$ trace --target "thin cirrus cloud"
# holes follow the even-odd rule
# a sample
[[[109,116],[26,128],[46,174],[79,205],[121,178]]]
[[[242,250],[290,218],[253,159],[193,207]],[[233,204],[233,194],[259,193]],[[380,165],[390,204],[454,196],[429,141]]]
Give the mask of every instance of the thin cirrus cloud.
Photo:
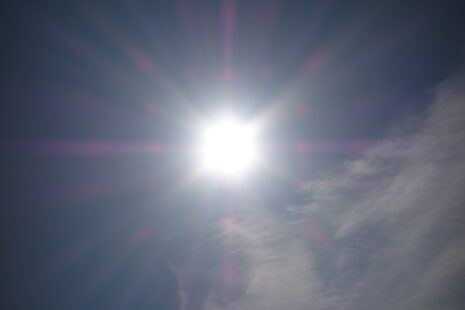
[[[303,231],[318,231],[321,237],[315,241],[310,233],[308,241],[312,258],[312,266],[321,290],[313,299],[318,300],[325,295],[325,302],[331,309],[462,309],[465,305],[465,211],[465,143],[465,78],[457,77],[439,86],[433,103],[416,133],[381,141],[358,159],[348,162],[342,174],[306,183],[301,189],[311,197],[308,205],[293,209],[305,218],[298,222]],[[403,130],[395,129],[398,134]]]
[[[300,190],[309,197],[306,205],[289,208],[292,220],[276,217],[264,211],[248,218],[220,225],[221,236],[210,242],[203,242],[209,251],[202,251],[195,246],[188,250],[187,261],[176,267],[179,274],[183,298],[183,309],[227,309],[232,305],[237,309],[443,309],[463,309],[465,302],[465,216],[465,200],[465,99],[465,77],[456,77],[438,87],[435,98],[424,119],[420,120],[413,134],[411,124],[394,126],[395,135],[380,141],[357,159],[347,162],[342,172],[305,183]],[[201,273],[193,273],[201,265],[205,267]],[[213,253],[208,258],[205,253]]]

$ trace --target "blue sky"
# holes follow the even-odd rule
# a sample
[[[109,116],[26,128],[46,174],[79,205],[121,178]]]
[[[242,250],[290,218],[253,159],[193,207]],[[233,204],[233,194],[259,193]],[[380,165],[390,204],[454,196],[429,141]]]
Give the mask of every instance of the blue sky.
[[[3,170],[2,226],[6,253],[2,270],[4,281],[1,302],[9,309],[203,309],[463,309],[463,214],[464,136],[463,21],[460,5],[448,0],[437,4],[420,1],[205,1],[173,1],[117,1],[113,2],[19,1],[3,6],[2,13],[0,148]],[[265,120],[264,138],[268,163],[239,186],[213,180],[191,178],[194,164],[190,153],[198,119],[224,107],[228,107],[245,117]]]

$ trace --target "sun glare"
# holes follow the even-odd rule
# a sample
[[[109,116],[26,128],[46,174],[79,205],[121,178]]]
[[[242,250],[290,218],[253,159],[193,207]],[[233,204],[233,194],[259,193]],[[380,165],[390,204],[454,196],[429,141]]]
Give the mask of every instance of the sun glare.
[[[248,124],[243,123],[231,117],[224,117],[210,124],[205,125],[201,134],[199,149],[201,164],[202,168],[208,172],[222,175],[235,177],[243,175],[248,171],[257,163],[258,157],[258,153],[255,128]]]

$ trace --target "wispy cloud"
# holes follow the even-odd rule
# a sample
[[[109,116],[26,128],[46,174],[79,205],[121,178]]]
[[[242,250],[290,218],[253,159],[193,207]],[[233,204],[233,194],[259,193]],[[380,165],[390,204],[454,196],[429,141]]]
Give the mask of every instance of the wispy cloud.
[[[324,236],[324,242],[310,244],[313,257],[313,268],[321,285],[320,294],[329,297],[329,309],[462,309],[465,305],[465,258],[465,131],[465,80],[461,77],[443,84],[437,89],[435,102],[430,107],[428,115],[416,133],[399,138],[392,138],[381,141],[361,158],[347,163],[342,174],[307,183],[300,189],[309,194],[310,202],[296,210],[304,219],[299,221],[302,226],[311,225]]]
[[[247,309],[267,310],[294,309],[308,309],[312,295],[317,293],[318,284],[308,281],[316,276],[312,274],[309,250],[304,245],[291,231],[283,220],[257,208],[252,217],[210,225],[215,227],[205,227],[206,232],[195,236],[184,258],[175,268],[179,276],[183,301],[182,310],[207,309],[234,309],[238,310]]]
[[[289,208],[292,221],[260,211],[245,219],[224,223],[204,234],[210,238],[197,237],[201,242],[193,245],[187,252],[185,261],[177,267],[185,294],[184,309],[345,309],[350,310],[373,309],[464,309],[465,303],[465,171],[465,79],[457,78],[440,86],[426,116],[415,126],[401,123],[392,130],[394,134],[379,142],[357,159],[347,162],[343,170],[336,174],[304,183],[300,189],[308,198],[308,204]],[[208,241],[221,231],[221,236]]]

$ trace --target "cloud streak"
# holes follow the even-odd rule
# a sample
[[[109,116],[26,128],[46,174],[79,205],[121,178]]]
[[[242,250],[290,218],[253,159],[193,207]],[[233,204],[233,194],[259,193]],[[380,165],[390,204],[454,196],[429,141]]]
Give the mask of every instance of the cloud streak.
[[[197,236],[183,259],[176,267],[184,294],[184,310],[207,309],[323,309],[339,309],[350,310],[375,309],[464,309],[465,303],[465,186],[465,78],[458,77],[438,87],[434,101],[412,134],[412,124],[395,126],[391,136],[379,142],[357,159],[346,163],[342,172],[304,183],[300,189],[310,199],[306,205],[288,208],[291,220],[272,214],[264,209],[247,218],[224,222],[211,229],[205,228],[204,236]]]
[[[325,245],[310,245],[314,256],[313,267],[321,284],[320,294],[329,297],[329,309],[462,309],[465,304],[465,245],[465,194],[463,190],[465,185],[465,87],[463,76],[442,84],[437,90],[435,102],[431,105],[428,115],[417,132],[408,136],[388,139],[380,142],[359,159],[348,162],[342,174],[306,183],[301,190],[310,195],[311,202],[297,210],[306,218],[298,223],[304,227],[310,222],[318,226],[318,231],[325,233]]]

